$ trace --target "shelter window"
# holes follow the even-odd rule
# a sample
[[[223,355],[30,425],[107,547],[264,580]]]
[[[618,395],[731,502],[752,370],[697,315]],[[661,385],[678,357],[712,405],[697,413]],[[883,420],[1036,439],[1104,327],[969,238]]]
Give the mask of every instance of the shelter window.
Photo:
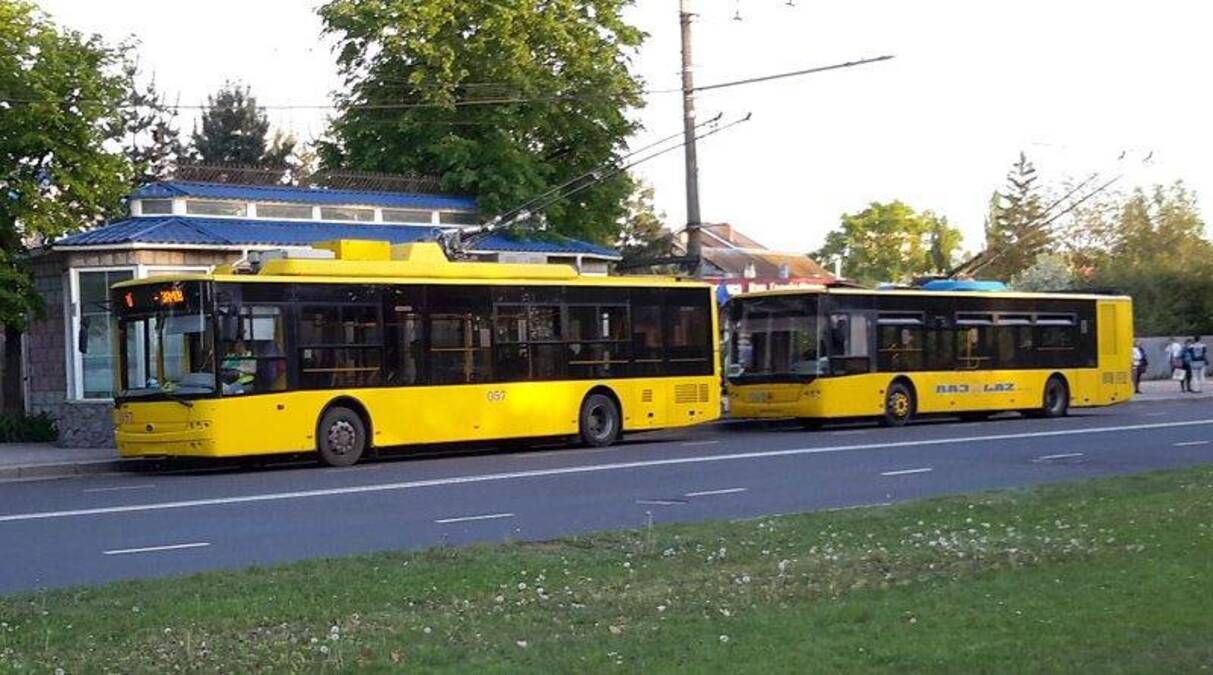
[[[207,215],[237,217],[247,216],[247,206],[246,202],[212,200],[196,200],[192,199],[186,201],[186,213],[194,215]]]
[[[370,208],[342,207],[321,207],[320,212],[322,221],[323,220],[362,222],[374,222],[374,209]]]
[[[409,223],[430,224],[432,221],[432,212],[427,210],[411,209],[388,209],[386,208],[382,210],[382,218],[383,222],[397,223]]]
[[[276,219],[292,219],[309,220],[313,218],[313,210],[310,205],[296,204],[258,203],[256,207],[257,218]]]
[[[172,214],[172,199],[143,199],[141,202],[141,213],[144,215],[151,215]]]

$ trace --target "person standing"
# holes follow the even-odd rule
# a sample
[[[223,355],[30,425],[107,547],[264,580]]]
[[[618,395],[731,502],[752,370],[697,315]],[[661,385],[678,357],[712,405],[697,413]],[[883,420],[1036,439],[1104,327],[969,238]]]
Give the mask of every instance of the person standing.
[[[1132,377],[1136,395],[1141,393],[1140,386],[1141,379],[1148,368],[1148,358],[1145,350],[1142,346],[1141,341],[1134,342],[1132,350]]]
[[[1207,346],[1201,341],[1201,337],[1198,335],[1193,337],[1188,349],[1190,374],[1189,391],[1193,393],[1199,393],[1203,391],[1208,365],[1208,355]]]
[[[1184,369],[1184,358],[1185,350],[1176,337],[1172,337],[1170,343],[1164,346],[1163,350],[1169,363],[1172,379],[1178,381],[1182,392],[1187,391],[1187,384]]]

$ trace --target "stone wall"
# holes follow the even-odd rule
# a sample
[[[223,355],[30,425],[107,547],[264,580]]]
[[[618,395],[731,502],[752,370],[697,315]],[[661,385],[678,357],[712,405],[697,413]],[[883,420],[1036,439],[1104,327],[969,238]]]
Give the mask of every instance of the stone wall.
[[[145,250],[51,252],[36,258],[34,265],[34,283],[45,304],[45,317],[30,324],[28,332],[27,349],[29,388],[29,408],[32,413],[46,412],[56,419],[59,430],[58,444],[62,447],[112,447],[114,443],[111,414],[113,405],[105,401],[72,401],[68,395],[70,377],[68,372],[70,351],[76,349],[74,336],[67,336],[65,309],[69,268],[113,267],[130,265],[183,266],[212,266],[233,261],[239,254],[231,251],[183,250]]]
[[[1171,336],[1163,337],[1144,337],[1135,339],[1141,344],[1146,353],[1148,361],[1148,368],[1142,379],[1169,379],[1171,375],[1171,367],[1163,348],[1171,342]],[[1213,352],[1213,338],[1206,336],[1201,336],[1204,343],[1210,347],[1210,351]],[[1176,336],[1181,344],[1187,339],[1193,337],[1180,335]]]

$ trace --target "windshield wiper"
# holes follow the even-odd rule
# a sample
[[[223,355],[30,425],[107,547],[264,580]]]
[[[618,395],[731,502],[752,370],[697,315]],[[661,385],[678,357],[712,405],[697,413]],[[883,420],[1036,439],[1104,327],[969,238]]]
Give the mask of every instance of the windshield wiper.
[[[167,391],[161,390],[160,393],[168,399],[178,403],[188,408],[192,408],[194,404],[190,401]]]

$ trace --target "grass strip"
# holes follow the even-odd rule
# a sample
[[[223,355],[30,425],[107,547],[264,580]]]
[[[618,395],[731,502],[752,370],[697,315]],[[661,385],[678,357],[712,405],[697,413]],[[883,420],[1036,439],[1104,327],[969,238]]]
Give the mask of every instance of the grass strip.
[[[0,671],[129,672],[195,671],[448,670],[595,672],[606,670],[733,672],[799,671],[1088,672],[1197,671],[1213,667],[1213,469],[1207,467],[931,500],[886,507],[813,513],[744,521],[649,527],[558,541],[369,555],[169,579],[129,582],[0,598]]]

